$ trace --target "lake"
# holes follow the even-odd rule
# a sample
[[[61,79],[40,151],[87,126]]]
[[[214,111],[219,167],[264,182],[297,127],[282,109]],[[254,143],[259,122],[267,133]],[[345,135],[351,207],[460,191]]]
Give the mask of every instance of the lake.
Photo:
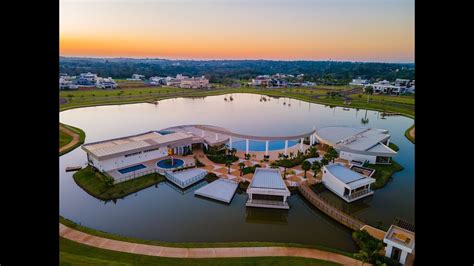
[[[313,127],[336,126],[363,126],[388,129],[392,140],[400,149],[394,159],[404,167],[403,171],[395,173],[392,180],[383,188],[375,191],[374,195],[349,205],[330,193],[325,192],[324,196],[348,211],[372,224],[382,223],[388,227],[396,216],[414,223],[414,145],[404,137],[405,130],[413,124],[413,119],[400,116],[381,117],[379,112],[353,109],[345,110],[341,107],[332,107],[286,98],[276,98],[265,96],[266,101],[261,101],[262,96],[253,94],[232,94],[233,101],[225,100],[231,94],[198,98],[178,98],[163,100],[156,105],[147,103],[90,107],[67,110],[60,113],[60,122],[81,128],[86,132],[86,143],[120,137],[187,124],[205,124],[223,127],[237,133],[268,136],[295,135],[311,131]],[[184,192],[165,182],[112,202],[105,202],[94,198],[77,186],[72,177],[73,172],[65,172],[66,166],[86,165],[86,153],[78,148],[60,158],[60,215],[88,227],[124,236],[171,242],[221,242],[254,241],[286,242],[323,245],[353,252],[358,250],[351,237],[351,231],[324,215],[296,193],[289,198],[290,210],[255,209],[245,207],[246,194],[236,194],[230,205],[194,196],[193,191],[203,185],[205,181]],[[369,122],[362,124],[362,118],[367,118]]]

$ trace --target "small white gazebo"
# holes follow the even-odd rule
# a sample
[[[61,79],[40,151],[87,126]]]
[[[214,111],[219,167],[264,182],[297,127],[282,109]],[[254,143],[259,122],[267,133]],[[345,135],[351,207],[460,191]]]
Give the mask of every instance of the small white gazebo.
[[[383,242],[387,244],[385,248],[385,256],[393,259],[399,262],[403,265],[405,264],[408,254],[412,254],[414,252],[415,244],[415,236],[414,232],[408,230],[400,227],[396,225],[392,225],[387,232],[384,237]]]
[[[248,199],[246,206],[251,207],[273,208],[282,209],[289,209],[287,199],[291,194],[283,180],[280,170],[277,168],[256,168],[251,183],[247,189]]]

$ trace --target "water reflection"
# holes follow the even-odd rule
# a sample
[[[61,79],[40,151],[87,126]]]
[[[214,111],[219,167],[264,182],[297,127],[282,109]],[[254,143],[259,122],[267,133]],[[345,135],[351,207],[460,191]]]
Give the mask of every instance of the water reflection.
[[[246,210],[246,217],[245,221],[248,223],[269,224],[288,225],[288,214],[289,210],[271,209],[261,208],[257,208],[248,207]]]

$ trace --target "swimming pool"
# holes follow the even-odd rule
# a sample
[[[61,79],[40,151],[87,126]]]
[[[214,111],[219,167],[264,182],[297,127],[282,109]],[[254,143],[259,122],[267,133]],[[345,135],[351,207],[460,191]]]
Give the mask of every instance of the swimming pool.
[[[146,166],[142,164],[137,164],[139,165],[136,165],[129,167],[118,170],[121,174],[125,174],[131,172],[145,168],[146,168]]]
[[[171,168],[175,168],[183,165],[184,163],[184,161],[180,159],[173,159],[173,165],[171,165],[170,159],[163,159],[165,160],[160,160],[157,164],[158,167],[167,169]]]
[[[265,151],[265,147],[266,143],[263,141],[257,141],[249,140],[249,151]],[[280,150],[285,148],[285,141],[283,140],[276,140],[274,141],[269,141],[269,150]],[[242,140],[233,142],[232,147],[238,149],[236,150],[245,151],[246,149],[246,142],[245,140]],[[289,140],[288,143],[288,148],[298,144],[298,142],[293,140]]]

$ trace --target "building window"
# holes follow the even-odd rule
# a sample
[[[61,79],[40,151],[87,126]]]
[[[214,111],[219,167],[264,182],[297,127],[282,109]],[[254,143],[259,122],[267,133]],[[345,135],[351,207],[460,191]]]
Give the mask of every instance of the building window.
[[[132,153],[130,154],[126,154],[125,157],[133,156],[141,153],[141,151],[139,152]]]

